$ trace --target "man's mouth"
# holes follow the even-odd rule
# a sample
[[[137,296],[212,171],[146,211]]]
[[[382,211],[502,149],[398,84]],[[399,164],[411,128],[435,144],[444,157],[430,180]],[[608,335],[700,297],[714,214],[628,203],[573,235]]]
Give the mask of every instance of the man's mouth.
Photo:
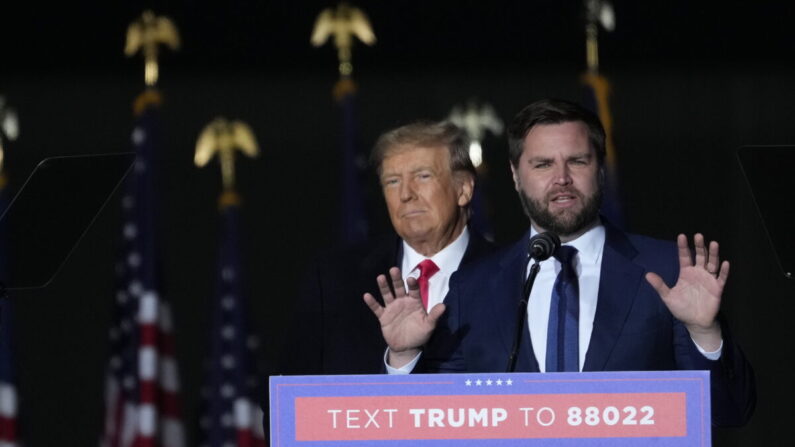
[[[416,216],[424,213],[426,211],[422,210],[411,210],[403,213],[402,216],[404,218]]]
[[[568,192],[563,193],[557,193],[552,195],[549,202],[558,206],[568,206],[574,204],[578,200],[578,196],[576,194]]]

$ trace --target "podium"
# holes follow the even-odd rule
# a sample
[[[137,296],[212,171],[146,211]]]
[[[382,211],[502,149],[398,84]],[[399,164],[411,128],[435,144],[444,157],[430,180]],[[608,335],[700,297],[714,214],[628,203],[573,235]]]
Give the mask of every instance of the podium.
[[[511,373],[378,375],[358,376],[275,376],[270,378],[271,443],[272,447],[347,445],[360,447],[413,446],[546,446],[711,446],[710,380],[708,371],[665,371],[660,372]]]

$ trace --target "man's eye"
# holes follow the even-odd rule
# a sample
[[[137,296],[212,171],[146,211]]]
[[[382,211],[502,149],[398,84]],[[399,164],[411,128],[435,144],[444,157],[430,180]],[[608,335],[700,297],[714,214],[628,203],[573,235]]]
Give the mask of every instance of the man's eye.
[[[541,162],[543,163],[537,163],[533,166],[536,168],[545,168],[550,166],[550,163],[546,162]]]
[[[385,186],[394,186],[398,184],[398,180],[396,179],[388,179],[383,182],[384,187]]]

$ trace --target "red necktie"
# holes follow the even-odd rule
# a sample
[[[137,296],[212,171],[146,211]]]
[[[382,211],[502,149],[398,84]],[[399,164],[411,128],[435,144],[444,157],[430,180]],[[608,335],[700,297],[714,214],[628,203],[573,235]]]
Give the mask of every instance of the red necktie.
[[[425,259],[416,266],[420,269],[420,276],[418,277],[418,281],[420,288],[420,292],[423,304],[426,310],[428,309],[429,280],[435,273],[439,271],[439,267],[430,259]]]

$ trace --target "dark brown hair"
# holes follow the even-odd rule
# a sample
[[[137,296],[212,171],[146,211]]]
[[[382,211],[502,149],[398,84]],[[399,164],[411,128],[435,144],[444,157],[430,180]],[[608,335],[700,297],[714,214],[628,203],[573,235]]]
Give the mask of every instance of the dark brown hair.
[[[587,109],[575,103],[557,99],[542,99],[527,106],[517,114],[508,128],[509,156],[511,164],[516,167],[523,151],[524,139],[533,127],[540,124],[558,124],[577,121],[583,122],[587,126],[589,142],[596,153],[599,166],[603,166],[606,155],[605,138],[605,131],[598,117]]]

